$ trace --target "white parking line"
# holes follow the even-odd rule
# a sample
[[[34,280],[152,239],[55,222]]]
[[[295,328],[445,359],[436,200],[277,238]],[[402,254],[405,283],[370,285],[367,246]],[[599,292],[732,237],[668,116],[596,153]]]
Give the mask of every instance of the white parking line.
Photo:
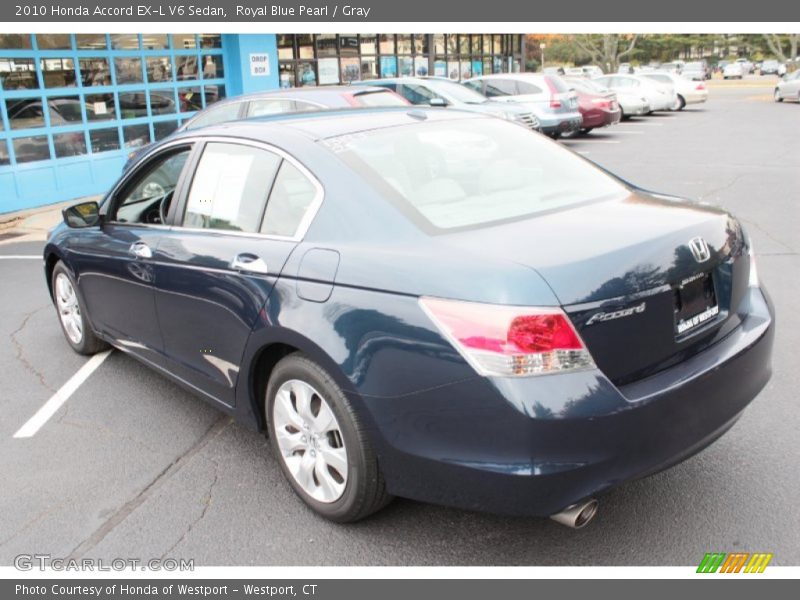
[[[40,255],[0,255],[0,259],[34,259],[43,260],[43,257]]]
[[[615,134],[642,134],[645,132],[637,130],[636,130],[614,129],[612,133]]]
[[[113,350],[107,350],[91,357],[50,399],[15,433],[13,438],[29,438],[36,434],[39,430],[58,410],[80,386],[104,361]]]

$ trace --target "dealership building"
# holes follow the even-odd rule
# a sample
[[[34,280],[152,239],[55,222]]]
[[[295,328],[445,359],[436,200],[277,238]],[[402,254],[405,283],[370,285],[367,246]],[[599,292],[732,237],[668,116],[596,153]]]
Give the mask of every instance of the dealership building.
[[[104,192],[116,180],[129,153],[135,148],[166,137],[197,111],[225,97],[286,87],[330,85],[383,77],[436,75],[458,80],[481,74],[514,71],[524,68],[522,34],[0,34],[0,214]]]

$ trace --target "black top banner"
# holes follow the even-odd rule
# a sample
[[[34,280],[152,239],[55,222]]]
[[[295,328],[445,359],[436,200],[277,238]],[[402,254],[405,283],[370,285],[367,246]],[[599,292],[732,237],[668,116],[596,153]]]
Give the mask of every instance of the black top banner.
[[[429,0],[355,0],[351,3],[328,2],[319,0],[268,2],[261,0],[199,0],[192,2],[144,0],[11,0],[0,3],[0,20],[6,23],[23,22],[174,22],[183,21],[280,23],[285,22],[437,22],[445,23],[468,22],[482,23],[505,22],[726,22],[736,23],[775,22],[786,23],[786,33],[800,31],[800,3],[783,0],[759,0],[756,4],[749,0],[672,0],[658,3],[639,0],[572,0],[568,2],[548,2],[533,0],[453,0],[433,2]]]

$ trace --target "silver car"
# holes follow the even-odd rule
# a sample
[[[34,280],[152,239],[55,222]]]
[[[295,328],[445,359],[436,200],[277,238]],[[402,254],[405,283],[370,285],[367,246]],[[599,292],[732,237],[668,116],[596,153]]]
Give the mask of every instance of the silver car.
[[[652,111],[670,111],[676,107],[678,100],[674,86],[657,82],[638,75],[624,75],[616,74],[596,78],[595,81],[619,94],[633,93],[638,97],[644,98]]]
[[[542,132],[557,139],[562,133],[576,131],[581,128],[583,120],[578,108],[578,97],[559,76],[547,74],[531,73],[511,73],[480,76],[463,82],[466,86],[493,100],[521,105],[533,111],[539,120]]]
[[[781,81],[779,81],[774,90],[774,100],[777,102],[781,102],[785,100],[795,100],[800,102],[800,70],[795,70],[794,72],[784,75]]]

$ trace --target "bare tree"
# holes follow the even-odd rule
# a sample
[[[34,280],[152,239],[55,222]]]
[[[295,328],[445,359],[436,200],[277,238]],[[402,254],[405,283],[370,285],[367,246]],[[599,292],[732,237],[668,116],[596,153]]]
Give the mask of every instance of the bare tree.
[[[574,36],[575,43],[582,51],[589,55],[594,63],[603,67],[606,72],[617,72],[620,60],[633,52],[639,36],[638,34],[627,35],[611,34],[602,35],[578,35]]]
[[[794,61],[798,55],[798,46],[800,42],[800,34],[791,34],[783,36],[776,34],[763,34],[769,48],[776,56],[782,62]],[[788,41],[788,52],[785,51],[784,43]]]

